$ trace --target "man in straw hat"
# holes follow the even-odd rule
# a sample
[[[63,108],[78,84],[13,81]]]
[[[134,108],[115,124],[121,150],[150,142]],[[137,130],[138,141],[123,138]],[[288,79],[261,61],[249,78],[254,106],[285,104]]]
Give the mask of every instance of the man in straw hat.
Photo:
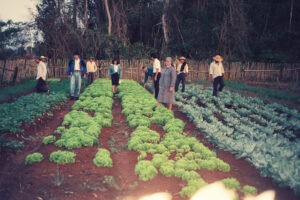
[[[95,62],[94,61],[94,57],[90,57],[89,61],[87,63],[87,67],[88,81],[88,85],[92,84],[94,80],[96,71],[97,71],[97,66]]]
[[[37,74],[36,81],[37,79],[36,89],[38,93],[47,92],[48,92],[49,94],[50,90],[49,91],[46,84],[47,68],[44,62],[42,62],[38,56],[34,56],[34,60],[37,65]]]
[[[180,57],[179,60],[179,62],[177,66],[176,65],[177,75],[178,73],[175,86],[175,90],[177,93],[180,82],[182,82],[182,92],[186,91],[185,90],[185,85],[186,75],[188,72],[188,66],[186,62],[186,58],[184,57]]]
[[[217,55],[213,57],[213,61],[214,60],[210,65],[209,73],[210,79],[213,83],[213,96],[217,96],[222,90],[225,85],[223,80],[224,72],[223,63],[222,65],[223,58],[219,55]],[[218,89],[218,85],[220,85],[219,87]]]

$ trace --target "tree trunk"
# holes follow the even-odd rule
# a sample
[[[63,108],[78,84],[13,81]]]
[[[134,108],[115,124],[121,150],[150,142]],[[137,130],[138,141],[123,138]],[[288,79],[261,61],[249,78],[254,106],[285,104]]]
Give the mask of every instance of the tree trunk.
[[[291,32],[292,26],[292,22],[293,12],[294,4],[294,0],[291,0],[290,16],[289,21],[289,27],[288,31]]]
[[[169,0],[164,0],[164,4],[162,18],[162,25],[164,37],[165,44],[166,46],[166,50],[168,47],[169,37],[168,32],[167,17],[167,13],[169,5]]]
[[[89,0],[85,0],[85,11],[84,15],[85,21],[85,31],[89,30],[88,29],[88,19],[87,14],[88,6],[88,2],[87,1]]]
[[[104,0],[105,4],[105,8],[107,13],[108,21],[108,32],[109,36],[111,33],[111,29],[112,25],[111,20],[111,15],[109,9],[108,0]]]
[[[78,0],[73,0],[73,25],[76,29],[77,27],[77,10]]]

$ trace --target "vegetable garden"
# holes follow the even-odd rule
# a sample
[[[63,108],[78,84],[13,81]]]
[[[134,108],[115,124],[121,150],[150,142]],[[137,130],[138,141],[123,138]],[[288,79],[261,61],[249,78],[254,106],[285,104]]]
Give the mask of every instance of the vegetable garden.
[[[0,105],[0,132],[21,135],[27,139],[21,152],[2,156],[1,161],[0,195],[6,199],[123,199],[131,197],[134,199],[149,194],[168,191],[176,199],[188,199],[199,189],[215,181],[222,181],[226,188],[237,191],[235,199],[242,199],[245,195],[258,193],[268,189],[276,189],[278,199],[298,199],[293,193],[299,193],[300,183],[299,137],[300,131],[300,116],[298,111],[289,109],[279,104],[267,104],[256,98],[244,98],[237,94],[226,91],[219,98],[211,97],[211,90],[202,88],[198,85],[189,85],[185,93],[176,93],[176,106],[174,112],[167,110],[164,106],[158,107],[154,96],[133,80],[123,80],[119,88],[119,94],[114,98],[110,81],[105,79],[97,79],[93,84],[87,87],[76,102],[66,102],[68,83],[67,79],[52,85],[53,94],[31,94],[19,98],[15,102]],[[36,119],[47,115],[50,119],[37,124]],[[262,176],[271,177],[276,183],[260,176],[258,170]],[[278,187],[278,185],[287,186],[292,189]],[[234,153],[237,159],[229,153],[222,150]],[[43,107],[37,106],[36,101]]]

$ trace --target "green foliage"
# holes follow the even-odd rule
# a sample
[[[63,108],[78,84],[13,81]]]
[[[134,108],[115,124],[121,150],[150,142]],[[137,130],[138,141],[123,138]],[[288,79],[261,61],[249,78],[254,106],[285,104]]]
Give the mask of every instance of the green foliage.
[[[143,151],[147,151],[151,148],[153,147],[152,143],[156,143],[159,141],[160,137],[160,135],[156,132],[151,130],[146,127],[138,126],[136,129],[131,135],[131,136],[128,142],[128,149],[130,150]]]
[[[173,111],[169,110],[166,108],[162,106],[158,107],[157,107],[151,119],[151,121],[152,123],[165,124],[170,120],[172,120],[174,118],[174,114]]]
[[[238,180],[234,178],[227,178],[220,181],[224,184],[224,186],[229,189],[239,190],[241,188],[240,184]]]
[[[150,119],[148,117],[141,115],[132,114],[127,117],[127,122],[129,122],[129,127],[142,126],[149,127],[150,125]]]
[[[15,101],[11,103],[4,103],[0,105],[0,132],[6,132],[19,133],[24,131],[19,128],[24,124],[35,124],[35,119],[41,117],[45,114],[51,115],[52,113],[50,111],[53,106],[58,105],[67,100],[67,92],[64,88],[69,88],[69,81],[63,81],[52,84],[53,89],[52,89],[50,94],[33,93],[25,96],[22,96]],[[61,90],[62,86],[64,89]]]
[[[175,132],[179,133],[183,132],[183,131],[185,124],[182,120],[178,119],[172,119],[170,120],[169,120],[163,128],[163,130],[165,130],[167,132]]]
[[[56,137],[52,135],[44,137],[43,142],[43,144],[48,144],[52,143],[56,141]]]
[[[25,159],[25,163],[26,165],[31,164],[35,162],[41,162],[44,158],[42,154],[37,152],[32,154],[27,155]]]
[[[182,189],[179,194],[180,194],[181,197],[189,197],[194,196],[192,195],[196,193],[195,192],[201,188],[207,185],[207,183],[201,178],[197,179],[193,179],[188,181],[188,185],[182,188]]]
[[[159,167],[164,163],[168,161],[168,157],[166,155],[160,154],[154,154],[152,160],[152,162],[155,167]]]
[[[256,195],[258,192],[256,188],[252,186],[246,185],[245,185],[242,190],[242,192],[243,192],[245,196],[250,195]]]
[[[113,163],[111,158],[110,156],[110,152],[107,150],[103,148],[99,148],[93,161],[96,166],[98,167],[102,166],[100,167],[113,167]]]
[[[139,179],[143,181],[147,181],[153,179],[158,173],[157,169],[154,166],[151,161],[146,160],[142,160],[138,162],[135,167],[135,174],[138,175],[139,175]]]
[[[160,171],[163,175],[167,177],[172,177],[170,176],[174,175],[174,163],[176,163],[172,160],[167,160],[169,161],[163,162],[160,166]]]
[[[199,174],[195,171],[185,171],[182,176],[182,180],[187,181],[196,180],[194,179],[199,179],[201,178]]]
[[[2,136],[0,136],[0,152],[3,148],[14,149],[12,150],[16,149],[20,149],[24,147],[24,143],[20,141],[15,140],[8,138],[6,138]]]
[[[60,164],[64,164],[75,163],[75,158],[73,158],[77,155],[75,153],[67,151],[63,151],[59,150],[58,151],[52,152],[50,155],[49,161],[54,162]]]

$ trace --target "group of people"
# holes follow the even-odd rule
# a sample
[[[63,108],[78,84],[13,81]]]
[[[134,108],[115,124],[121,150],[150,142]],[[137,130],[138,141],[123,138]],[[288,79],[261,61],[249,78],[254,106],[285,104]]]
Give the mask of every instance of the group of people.
[[[182,92],[186,91],[185,88],[186,77],[189,71],[188,65],[185,57],[180,57],[178,62],[174,63],[172,57],[167,57],[164,62],[165,67],[161,68],[161,64],[156,53],[151,53],[152,66],[142,66],[141,70],[145,73],[144,88],[150,76],[153,80],[153,85],[154,95],[158,102],[158,107],[163,103],[167,104],[170,111],[175,100],[175,92],[178,91],[180,83],[182,84]],[[80,95],[81,83],[82,78],[88,77],[88,84],[93,83],[97,69],[97,66],[93,57],[90,57],[86,64],[77,51],[75,52],[73,57],[69,63],[67,70],[67,74],[70,79],[70,99],[78,100]],[[213,83],[213,96],[217,96],[222,90],[224,86],[223,76],[224,78],[223,58],[219,55],[213,56],[213,61],[210,65],[209,74],[210,79]],[[43,57],[34,57],[34,59],[37,64],[37,84],[36,86],[37,92],[50,92],[46,84],[46,80],[48,72],[46,61],[46,57],[42,56]],[[109,76],[112,82],[112,90],[115,95],[118,91],[118,87],[122,75],[122,71],[119,59],[113,59],[109,69]]]
[[[153,83],[154,95],[158,102],[158,107],[162,103],[170,104],[168,107],[171,111],[172,105],[175,99],[175,92],[177,92],[179,88],[180,82],[182,85],[182,92],[185,92],[185,87],[186,77],[188,73],[188,65],[185,57],[180,57],[179,62],[173,63],[172,57],[167,57],[165,60],[165,66],[162,71],[160,61],[155,53],[151,54],[151,58],[153,62],[153,66],[142,66],[141,69],[145,74],[144,85],[145,88],[149,77],[153,77]],[[217,96],[222,90],[224,86],[224,80],[223,82],[224,73],[224,69],[222,63],[223,59],[219,54],[213,57],[214,61],[210,64],[209,73],[210,79],[213,83],[213,96]]]

